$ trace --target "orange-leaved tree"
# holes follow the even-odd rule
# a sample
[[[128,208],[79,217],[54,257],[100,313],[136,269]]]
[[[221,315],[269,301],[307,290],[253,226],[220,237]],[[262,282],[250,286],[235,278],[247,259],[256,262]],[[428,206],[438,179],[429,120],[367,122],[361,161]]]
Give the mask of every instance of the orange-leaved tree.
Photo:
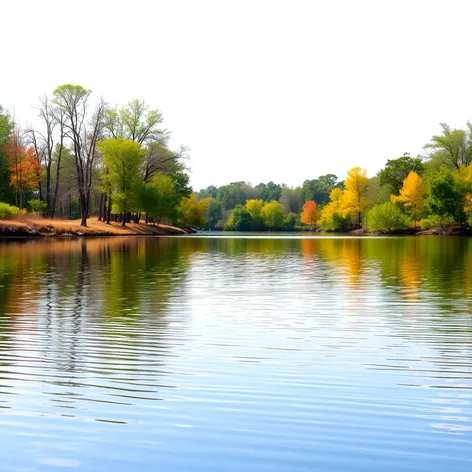
[[[29,146],[25,146],[22,142],[20,132],[16,129],[10,135],[4,147],[4,150],[7,156],[10,175],[10,184],[15,190],[16,205],[22,209],[24,206],[24,196],[25,192],[35,189],[39,184],[41,176],[42,170],[38,157],[35,152],[33,147]]]
[[[398,196],[392,195],[390,198],[392,202],[401,202],[408,210],[414,221],[415,227],[417,226],[417,222],[420,218],[422,212],[424,208],[425,198],[425,189],[422,183],[422,179],[415,171],[411,171],[403,181],[403,185]]]
[[[310,226],[313,228],[317,222],[319,218],[319,211],[316,202],[313,200],[309,200],[304,203],[301,214],[301,222]]]

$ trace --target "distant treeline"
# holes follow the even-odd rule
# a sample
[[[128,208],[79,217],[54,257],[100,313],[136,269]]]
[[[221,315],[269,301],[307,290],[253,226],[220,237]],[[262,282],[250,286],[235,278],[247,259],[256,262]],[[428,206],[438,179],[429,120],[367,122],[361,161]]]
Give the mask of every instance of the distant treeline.
[[[430,143],[425,144],[425,156],[412,157],[407,153],[400,157],[388,160],[384,168],[372,177],[368,178],[366,170],[356,167],[350,170],[342,182],[333,174],[323,175],[311,180],[305,180],[301,186],[293,188],[272,182],[259,184],[254,186],[246,182],[234,182],[220,187],[210,186],[197,192],[198,199],[207,202],[206,229],[245,231],[275,229],[285,230],[318,228],[327,231],[341,231],[364,227],[372,231],[393,232],[415,227],[425,229],[433,227],[458,225],[465,227],[472,227],[472,125],[468,122],[466,129],[451,129],[447,124],[441,124],[441,134],[432,137]]]

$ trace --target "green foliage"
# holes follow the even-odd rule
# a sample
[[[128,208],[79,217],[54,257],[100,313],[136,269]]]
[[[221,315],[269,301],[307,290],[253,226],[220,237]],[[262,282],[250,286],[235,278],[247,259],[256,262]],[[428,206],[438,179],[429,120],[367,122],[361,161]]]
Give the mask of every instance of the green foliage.
[[[156,173],[151,182],[146,183],[140,181],[136,183],[135,191],[136,205],[136,209],[146,212],[150,216],[159,222],[163,218],[174,219],[176,215],[178,203],[180,201],[176,192],[174,184],[171,177],[161,173]]]
[[[38,199],[33,199],[28,201],[28,205],[30,206],[31,212],[31,213],[36,214],[42,214],[46,211],[47,207],[47,203]]]
[[[283,211],[284,211],[283,205],[277,201],[273,200],[273,201],[266,203],[263,207],[261,213],[265,226],[269,229],[275,229],[282,228],[284,221]]]
[[[418,175],[422,175],[424,171],[424,166],[420,157],[412,158],[407,152],[400,158],[388,160],[384,168],[379,172],[379,181],[381,186],[389,185],[394,195],[398,195],[405,179],[411,171],[415,171]]]
[[[334,188],[340,186],[337,183],[337,176],[333,174],[327,174],[312,180],[305,180],[300,191],[301,200],[301,204],[310,200],[316,201],[320,206],[328,202],[330,193]]]
[[[458,169],[462,166],[467,166],[472,163],[472,122],[467,122],[467,130],[457,129],[452,129],[445,123],[441,123],[442,134],[433,136],[430,143],[425,146],[426,149],[432,149],[433,151],[429,157],[432,161],[437,160],[447,164],[450,169]]]
[[[351,219],[349,215],[344,217],[341,213],[335,211],[324,217],[322,217],[319,222],[319,225],[322,230],[325,231],[335,232],[345,230],[350,227],[351,223]]]
[[[167,130],[159,128],[159,124],[163,121],[162,113],[157,109],[153,110],[142,100],[135,99],[129,102],[127,106],[120,109],[110,109],[105,112],[105,127],[112,138],[126,139],[135,141],[141,145],[145,142],[152,141],[165,142],[167,138]]]
[[[18,207],[10,205],[6,203],[2,202],[0,202],[0,219],[7,219],[15,217],[18,214],[20,210]]]
[[[446,215],[442,216],[435,214],[421,220],[420,225],[421,229],[426,230],[432,228],[444,228],[449,226],[453,226],[455,223],[454,217]]]
[[[267,202],[274,200],[278,201],[280,199],[282,191],[282,186],[279,184],[275,184],[272,180],[266,184],[265,183],[261,183],[256,186],[256,194],[257,198]]]
[[[253,219],[251,214],[245,206],[238,204],[232,211],[228,220],[225,226],[225,229],[233,230],[238,231],[249,231],[253,230]]]
[[[135,196],[136,185],[139,178],[139,172],[144,156],[144,151],[139,144],[131,140],[109,138],[99,142],[98,147],[103,157],[103,161],[107,170],[103,178],[113,192],[113,213],[130,212],[133,208],[133,200]]]
[[[409,228],[411,223],[409,217],[403,213],[395,203],[391,202],[386,202],[376,206],[369,210],[364,221],[364,225],[369,231],[373,231],[387,233],[395,232]]]
[[[206,228],[212,230],[216,228],[219,222],[222,218],[222,208],[221,203],[213,198],[210,202],[208,210],[207,223]],[[215,190],[216,192],[216,187]]]
[[[216,199],[221,202],[222,208],[223,211],[227,210],[231,210],[239,204],[244,205],[246,202],[246,195],[244,191],[245,182],[233,182],[228,185],[223,186],[218,189]]]
[[[450,217],[460,224],[464,223],[466,219],[464,208],[464,202],[465,196],[461,187],[456,184],[453,173],[449,170],[443,168],[440,172],[435,175],[430,177],[428,181],[428,194],[426,202],[432,214],[441,217]]]
[[[285,218],[283,224],[284,229],[285,229],[289,231],[293,231],[297,223],[298,219],[298,215],[292,212],[290,212]]]

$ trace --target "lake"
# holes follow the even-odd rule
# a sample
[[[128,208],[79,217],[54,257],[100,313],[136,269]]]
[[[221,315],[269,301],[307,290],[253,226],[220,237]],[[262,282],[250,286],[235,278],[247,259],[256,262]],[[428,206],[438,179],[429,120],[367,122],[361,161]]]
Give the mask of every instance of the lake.
[[[187,237],[38,240],[0,243],[0,470],[28,472],[62,470],[107,471],[468,471],[472,470],[472,238],[410,237],[343,237],[194,235]]]

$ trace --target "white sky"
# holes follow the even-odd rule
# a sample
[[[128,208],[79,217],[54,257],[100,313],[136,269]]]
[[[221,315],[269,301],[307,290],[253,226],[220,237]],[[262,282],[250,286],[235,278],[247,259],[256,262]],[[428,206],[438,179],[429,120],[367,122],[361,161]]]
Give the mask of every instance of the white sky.
[[[80,84],[120,106],[136,97],[163,111],[166,127],[172,131],[171,147],[187,144],[191,149],[191,181],[195,189],[244,179],[255,184],[272,180],[294,186],[324,173],[335,173],[343,180],[349,168],[358,165],[367,169],[370,176],[383,167],[387,159],[401,156],[405,151],[416,155],[444,121],[455,127],[463,127],[472,116],[472,79],[470,28],[472,1],[464,0],[286,1],[122,0],[16,0],[0,5],[0,30],[2,38],[0,82],[0,103],[15,112],[16,120],[25,126],[36,118],[33,107],[42,93],[50,93],[61,83]]]

